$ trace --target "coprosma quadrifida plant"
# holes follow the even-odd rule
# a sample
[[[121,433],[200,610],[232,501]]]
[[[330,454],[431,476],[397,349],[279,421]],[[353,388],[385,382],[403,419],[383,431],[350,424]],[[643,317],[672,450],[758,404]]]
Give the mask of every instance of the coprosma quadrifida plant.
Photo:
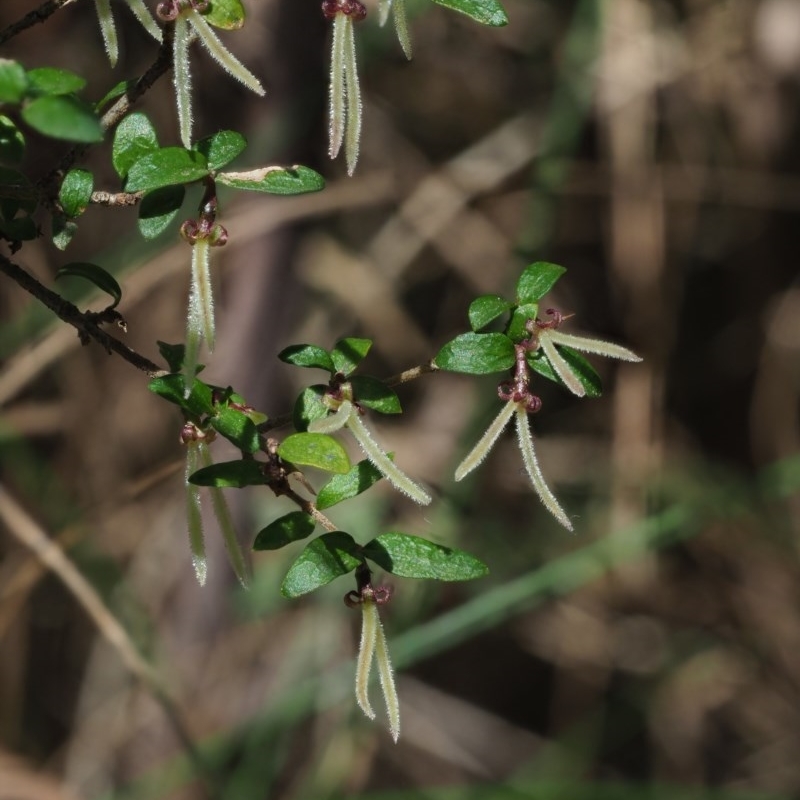
[[[217,188],[287,195],[323,190],[324,178],[309,167],[268,165],[242,172],[226,168],[247,146],[244,136],[231,129],[194,137],[192,62],[209,56],[230,76],[258,95],[264,95],[262,84],[231,52],[215,31],[235,32],[247,22],[242,0],[127,0],[116,21],[109,0],[93,0],[109,63],[118,60],[116,24],[141,24],[153,39],[154,61],[142,76],[118,83],[96,102],[82,94],[86,81],[74,72],[0,59],[0,234],[8,254],[0,254],[1,271],[78,329],[82,342],[97,341],[149,375],[148,389],[179,408],[181,422],[175,427],[185,450],[185,488],[189,541],[196,577],[202,586],[208,574],[200,503],[207,491],[234,571],[242,585],[248,586],[247,562],[239,547],[223,490],[258,485],[298,506],[254,535],[254,550],[296,547],[299,551],[280,588],[285,598],[297,598],[352,572],[356,586],[344,596],[348,607],[360,609],[363,621],[356,673],[356,699],[367,716],[375,717],[368,695],[370,671],[375,661],[393,738],[400,734],[400,710],[379,611],[391,600],[390,588],[374,580],[375,567],[398,578],[462,581],[482,577],[489,569],[477,556],[393,529],[381,533],[340,531],[332,516],[334,507],[363,493],[383,478],[417,504],[432,503],[431,492],[403,470],[403,453],[387,454],[369,427],[374,414],[401,414],[398,392],[404,383],[441,370],[474,375],[498,374],[498,414],[454,472],[458,482],[479,466],[512,419],[525,472],[544,507],[569,531],[572,521],[548,485],[536,454],[531,421],[542,406],[536,383],[550,379],[581,398],[600,394],[599,378],[582,353],[635,361],[640,359],[624,347],[570,333],[570,317],[542,302],[566,269],[541,261],[525,267],[510,298],[491,295],[477,297],[466,311],[469,330],[443,344],[431,360],[387,381],[361,372],[359,368],[372,343],[366,338],[343,338],[328,349],[317,344],[294,344],[278,354],[279,360],[324,376],[301,392],[290,415],[271,416],[253,408],[234,389],[203,382],[201,358],[211,357],[215,335],[214,306],[209,266],[214,251],[237,233],[224,227]],[[52,245],[64,251],[79,231],[80,218],[92,206],[138,206],[138,228],[148,240],[167,232],[181,211],[188,186],[203,186],[198,212],[180,224],[191,280],[183,344],[158,343],[162,366],[131,350],[105,328],[123,325],[124,289],[100,264],[68,262],[55,276],[87,279],[113,299],[104,312],[81,312],[14,262],[14,255],[49,226]],[[367,5],[357,0],[323,0],[319,11],[330,24],[329,155],[335,159],[343,148],[348,174],[356,170],[362,128],[355,29],[371,23]],[[180,143],[163,142],[146,111],[148,88],[168,72],[172,75]],[[29,131],[74,143],[64,159],[36,182],[21,167]],[[499,0],[432,0],[487,26],[506,26],[508,18]],[[391,18],[404,54],[411,59],[412,47],[404,0],[378,0],[376,11],[381,26]],[[118,177],[118,186],[96,188],[93,174],[79,165],[89,148],[104,148]],[[66,7],[66,0],[55,0],[0,32],[0,44]],[[228,439],[241,453],[239,459],[214,464],[211,451],[216,438]],[[365,458],[352,464],[342,441],[352,437]],[[303,471],[309,467],[331,474],[319,487]]]

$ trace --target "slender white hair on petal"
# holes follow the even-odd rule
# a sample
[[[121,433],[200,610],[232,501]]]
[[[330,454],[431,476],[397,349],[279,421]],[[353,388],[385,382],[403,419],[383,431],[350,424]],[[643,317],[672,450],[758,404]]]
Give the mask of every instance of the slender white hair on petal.
[[[572,531],[573,527],[571,522],[546,483],[538,463],[534,448],[533,439],[529,425],[528,414],[523,406],[518,405],[516,409],[516,427],[519,445],[526,471],[536,492],[545,506],[563,526]]]
[[[369,719],[375,719],[375,713],[370,703],[368,691],[371,666],[375,651],[378,631],[380,623],[376,604],[370,599],[364,599],[361,605],[362,611],[362,627],[360,644],[357,659],[355,692],[358,705]]]
[[[175,86],[180,138],[184,147],[190,149],[192,145],[192,122],[191,77],[189,59],[189,48],[191,33],[187,22],[183,15],[179,15],[174,22],[173,57],[173,82]]]
[[[237,538],[229,508],[222,490],[218,487],[211,487],[210,492],[213,510],[223,536],[223,540],[232,569],[243,587],[249,589],[249,580],[246,562]],[[208,445],[201,440],[198,445],[204,466],[211,466],[213,462]]]
[[[118,40],[113,16],[110,6],[110,0],[95,0],[96,11],[104,43],[105,49],[112,67],[116,65],[118,58]]]
[[[379,26],[383,28],[387,21],[392,8],[393,0],[379,0],[378,10],[379,20]]]
[[[384,631],[376,607],[375,612],[377,619],[377,627],[375,647],[375,659],[377,664],[381,687],[386,705],[389,722],[390,732],[394,741],[398,741],[400,730],[400,714],[399,701]]]
[[[308,424],[308,431],[312,433],[318,433],[329,434],[338,431],[346,425],[353,410],[352,402],[344,400],[336,411],[328,416],[313,420]]]
[[[201,508],[200,487],[190,483],[189,478],[202,464],[200,456],[199,443],[195,442],[187,443],[185,476],[187,520],[193,565],[198,583],[203,587],[207,577],[207,566]]]
[[[632,362],[641,362],[642,358],[628,349],[616,344],[600,340],[568,334],[554,329],[546,332],[550,339],[555,343],[567,346],[582,352],[590,353]]]
[[[329,156],[334,159],[338,154],[344,140],[345,127],[347,123],[345,102],[346,96],[345,71],[346,55],[346,30],[348,23],[352,24],[347,16],[340,13],[335,15],[333,22],[330,81],[329,86]]]
[[[192,303],[192,296],[190,293],[190,301],[187,316],[187,323],[185,348],[182,372],[184,383],[184,397],[188,398],[191,393],[199,360],[199,354],[202,338],[202,324],[199,318],[199,310],[196,303]]]
[[[345,69],[346,101],[345,152],[348,175],[352,176],[355,170],[359,156],[362,121],[362,105],[358,73],[353,20],[349,17],[345,17]]]
[[[162,33],[161,29],[149,11],[143,0],[126,0],[127,4],[136,18],[149,34],[158,41],[162,42]]]
[[[215,342],[215,327],[214,310],[210,271],[210,244],[208,238],[200,238],[192,245],[192,277],[190,303],[196,303],[198,316],[201,323],[201,334],[209,350],[213,350]]]
[[[502,408],[500,412],[493,421],[475,446],[458,466],[455,472],[455,480],[460,481],[473,470],[485,459],[513,415],[516,404],[513,400],[509,400]]]
[[[551,338],[549,330],[543,330],[539,336],[539,342],[548,360],[556,373],[571,392],[578,396],[583,397],[585,394],[585,389],[573,372],[569,365],[563,357],[558,351]]]
[[[232,76],[258,95],[262,96],[266,93],[259,80],[226,48],[210,26],[195,9],[187,9],[184,13],[203,44],[213,58]]]
[[[420,505],[427,505],[431,503],[432,499],[430,495],[396,466],[373,439],[369,430],[363,423],[357,410],[354,409],[347,420],[347,426],[368,458],[372,463],[396,489],[404,493]]]

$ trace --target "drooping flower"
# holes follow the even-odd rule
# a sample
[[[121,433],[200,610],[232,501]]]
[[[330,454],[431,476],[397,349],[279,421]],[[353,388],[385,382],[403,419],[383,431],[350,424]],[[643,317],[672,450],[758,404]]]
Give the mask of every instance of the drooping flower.
[[[111,66],[115,66],[118,59],[118,41],[114,19],[110,5],[110,0],[95,0],[96,11],[105,47]],[[162,37],[161,30],[147,8],[143,0],[124,0],[139,22],[151,36],[160,42]]]

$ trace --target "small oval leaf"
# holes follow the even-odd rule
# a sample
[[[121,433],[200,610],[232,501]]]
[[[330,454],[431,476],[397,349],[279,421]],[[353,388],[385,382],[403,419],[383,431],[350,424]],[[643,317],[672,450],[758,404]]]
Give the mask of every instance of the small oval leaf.
[[[283,459],[297,465],[310,466],[331,472],[342,474],[347,473],[350,468],[350,462],[346,452],[340,443],[329,435],[316,433],[297,433],[289,436],[278,447],[278,455]]]
[[[292,167],[282,167],[274,166],[255,169],[244,172],[225,172],[217,174],[216,179],[218,183],[238,189],[281,195],[292,195],[318,191],[324,188],[325,182],[320,174],[307,167],[296,165]]]
[[[265,478],[262,467],[262,463],[251,459],[216,463],[203,468],[189,476],[189,482],[195,485],[222,488],[240,488],[252,485],[261,485],[265,483]]]
[[[117,174],[123,179],[128,175],[128,171],[134,163],[144,156],[159,149],[157,135],[154,127],[148,117],[143,112],[133,112],[124,118],[115,130],[112,148],[112,163]]]
[[[203,14],[204,19],[211,25],[224,30],[237,30],[243,26],[245,19],[245,10],[241,0],[211,0],[207,9]]]
[[[500,27],[508,24],[508,17],[502,5],[496,0],[432,0],[437,4],[464,14],[482,24],[495,27]]]
[[[307,430],[309,424],[314,420],[326,417],[329,413],[329,409],[322,400],[328,388],[320,383],[306,388],[298,397],[294,405],[292,416],[294,427],[301,432]]]
[[[259,448],[260,442],[258,431],[252,419],[244,412],[232,407],[223,407],[218,409],[216,414],[210,420],[211,426],[242,451],[252,453],[256,452]]]
[[[247,144],[245,137],[236,131],[224,130],[201,140],[194,145],[194,149],[205,156],[209,170],[216,170],[226,165],[243,152]]]
[[[508,311],[514,305],[498,295],[485,295],[475,299],[470,305],[468,313],[469,318],[472,329],[477,332]]]
[[[181,185],[173,185],[153,190],[145,195],[139,205],[138,227],[145,239],[153,239],[165,231],[178,214],[185,197],[185,187]]]
[[[274,550],[279,549],[290,543],[307,538],[314,530],[316,526],[311,516],[301,511],[296,511],[285,515],[274,521],[260,531],[257,535],[253,545],[253,550]]]
[[[386,571],[401,577],[431,579],[446,581],[458,581],[469,580],[485,576],[488,572],[488,567],[482,561],[463,551],[433,543],[423,538],[398,532],[387,532],[377,537],[364,546],[363,551],[365,556]]]
[[[292,365],[307,368],[319,368],[327,371],[333,373],[335,369],[329,353],[319,346],[308,344],[299,344],[295,345],[291,345],[280,352],[278,355],[279,360]]]
[[[195,378],[189,397],[185,397],[185,384],[182,374],[171,374],[153,378],[148,384],[149,390],[167,400],[176,404],[190,414],[198,418],[213,412],[212,393],[211,387]]]
[[[25,96],[28,89],[28,79],[25,70],[18,62],[8,59],[0,58],[0,102],[5,103],[19,103]]]
[[[94,186],[94,178],[91,172],[81,169],[71,169],[64,177],[59,192],[59,201],[66,216],[73,218],[80,216],[85,210],[89,204]]]
[[[21,113],[24,121],[34,129],[47,136],[62,140],[84,143],[93,143],[103,141],[103,130],[99,120],[91,107],[72,96],[45,96],[34,100],[24,106]]]
[[[27,72],[29,83],[29,94],[50,95],[65,95],[78,92],[86,86],[86,80],[77,74],[63,69],[43,67],[32,69]]]
[[[368,376],[354,376],[349,381],[352,387],[354,399],[361,405],[384,414],[397,414],[402,413],[400,401],[396,393],[382,381]]]
[[[506,335],[499,333],[465,333],[445,344],[436,356],[433,362],[441,369],[456,372],[472,374],[487,374],[505,371],[512,368],[515,362],[514,344]]]
[[[334,347],[330,354],[334,367],[335,371],[346,376],[350,375],[357,367],[365,357],[369,351],[372,345],[372,341],[368,339],[349,337],[338,341]]]
[[[190,183],[201,179],[208,175],[208,169],[205,157],[200,153],[179,147],[167,147],[145,154],[132,164],[127,175],[126,189],[131,192],[152,190],[171,185]]]
[[[56,274],[56,279],[68,276],[80,277],[87,280],[112,297],[113,301],[111,308],[116,307],[122,298],[122,290],[115,278],[104,269],[92,263],[80,262],[74,262],[61,267]]]
[[[360,494],[367,490],[384,476],[368,459],[364,459],[352,467],[347,473],[333,476],[320,490],[316,498],[316,505],[318,509],[323,510]]]
[[[558,265],[547,262],[536,262],[525,268],[516,286],[517,304],[536,303],[549,292],[561,276],[565,273],[566,269]]]
[[[363,562],[360,547],[348,533],[337,531],[322,535],[309,543],[287,572],[281,587],[281,593],[288,598],[295,598],[313,591],[329,583],[336,578],[351,572]]]

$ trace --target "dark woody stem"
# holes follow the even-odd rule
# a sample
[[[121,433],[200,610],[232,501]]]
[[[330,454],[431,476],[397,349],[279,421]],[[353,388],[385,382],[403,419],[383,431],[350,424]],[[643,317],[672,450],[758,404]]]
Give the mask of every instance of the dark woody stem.
[[[61,8],[75,0],[48,0],[16,22],[8,26],[0,32],[0,45],[1,45],[26,29],[44,21]]]

